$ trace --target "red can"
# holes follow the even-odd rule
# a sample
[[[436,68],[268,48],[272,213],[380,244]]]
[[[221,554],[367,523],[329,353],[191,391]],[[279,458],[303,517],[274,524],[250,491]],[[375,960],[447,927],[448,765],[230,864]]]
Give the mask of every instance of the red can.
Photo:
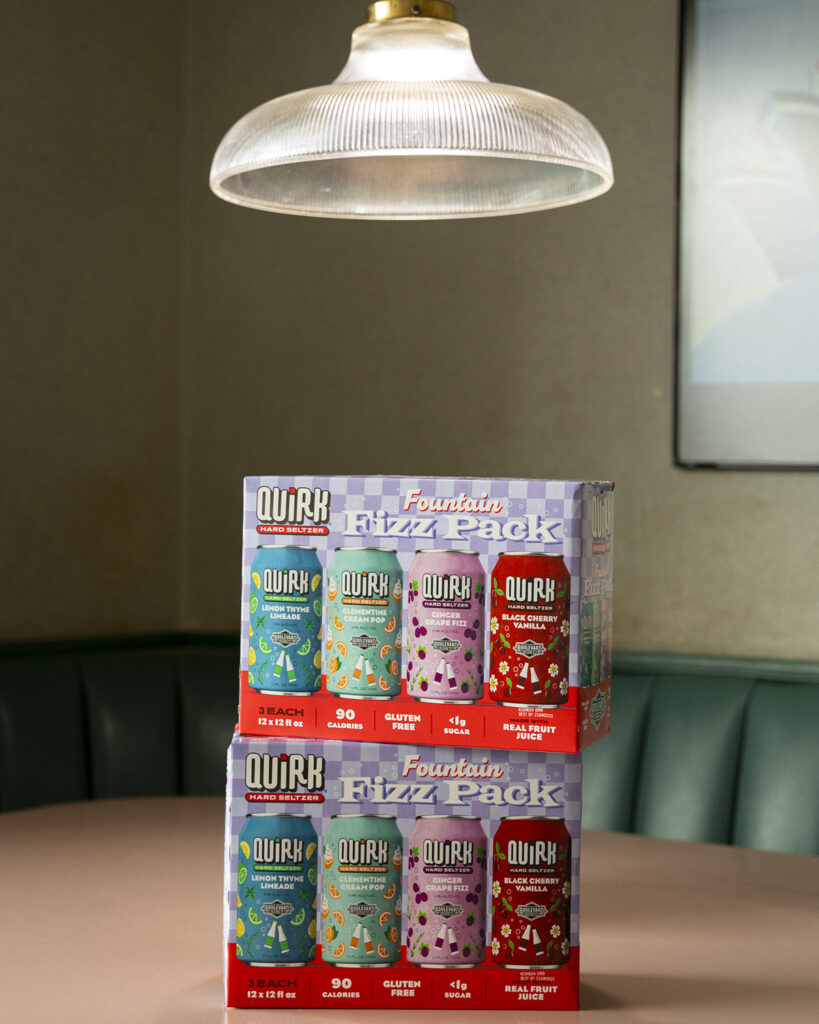
[[[539,817],[508,817],[502,819],[493,838],[493,867],[491,933],[491,960],[499,966],[514,968],[557,967],[568,962],[570,950],[571,868],[571,840],[564,819]]]
[[[501,704],[555,707],[567,702],[569,686],[570,596],[570,575],[561,556],[542,553],[505,553],[500,556],[491,574],[489,696]]]

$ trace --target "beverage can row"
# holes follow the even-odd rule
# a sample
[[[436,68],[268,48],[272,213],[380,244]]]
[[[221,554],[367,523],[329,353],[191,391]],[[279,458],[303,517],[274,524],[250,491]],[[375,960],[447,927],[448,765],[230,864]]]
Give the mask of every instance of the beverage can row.
[[[314,959],[320,942],[323,961],[351,967],[389,966],[402,958],[403,879],[403,839],[394,816],[373,814],[340,814],[332,817],[323,840],[321,894],[318,885],[318,836],[309,815],[264,813],[249,815],[240,833],[237,872],[236,958],[253,965],[306,965]],[[475,967],[488,956],[497,966],[513,968],[559,967],[568,961],[570,952],[571,840],[563,818],[507,817],[499,822],[490,845],[479,817],[434,815],[418,817],[408,842],[406,909],[406,960],[420,967]],[[492,868],[491,894],[487,882],[490,856]]]
[[[501,704],[555,707],[567,702],[569,689],[570,577],[562,556],[543,553],[501,553],[487,581],[478,554],[456,550],[419,551],[409,571],[407,585],[406,687],[409,695],[421,701],[453,703],[481,700],[488,667],[489,698]],[[321,688],[323,630],[327,691],[341,698],[387,700],[401,693],[404,579],[396,552],[377,548],[339,548],[328,566],[326,592],[317,551],[299,546],[260,546],[251,567],[249,618],[248,681],[252,689],[265,694],[312,694]],[[484,646],[487,609],[489,617],[489,651]]]

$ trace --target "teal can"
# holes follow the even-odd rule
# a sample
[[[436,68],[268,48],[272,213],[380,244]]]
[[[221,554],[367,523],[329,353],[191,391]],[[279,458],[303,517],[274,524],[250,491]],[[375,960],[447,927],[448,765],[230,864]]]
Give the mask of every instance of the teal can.
[[[372,548],[338,548],[327,573],[327,624],[325,641],[327,650],[327,691],[340,697],[366,699],[388,699],[401,693],[403,573],[395,551]]]
[[[298,546],[260,546],[251,567],[248,631],[248,681],[251,688],[262,694],[309,694],[319,690],[321,682],[322,569],[316,549]]]
[[[355,814],[334,816],[324,836],[321,926],[322,930],[322,959],[329,963],[338,963],[349,967],[384,966],[397,962],[401,954],[401,930],[403,841],[394,816]]]
[[[301,966],[313,960],[316,953],[317,916],[317,876],[318,872],[317,833],[308,815],[264,813],[249,815],[239,835],[236,882],[237,901],[236,916],[236,955],[239,960],[255,965],[283,964]]]

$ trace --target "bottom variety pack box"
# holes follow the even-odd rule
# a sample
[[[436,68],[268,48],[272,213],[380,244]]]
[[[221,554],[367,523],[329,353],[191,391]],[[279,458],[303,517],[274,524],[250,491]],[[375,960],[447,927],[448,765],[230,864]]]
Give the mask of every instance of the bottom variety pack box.
[[[259,739],[236,735],[228,754],[225,877],[226,1002],[228,1006],[414,1008],[576,1009],[578,1005],[579,940],[578,935],[581,775],[581,755],[316,740]]]

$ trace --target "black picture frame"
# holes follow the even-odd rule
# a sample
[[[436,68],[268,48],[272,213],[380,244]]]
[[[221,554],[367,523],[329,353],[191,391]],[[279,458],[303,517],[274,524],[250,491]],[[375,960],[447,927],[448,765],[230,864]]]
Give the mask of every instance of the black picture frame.
[[[819,27],[819,4],[810,0],[681,0],[680,19],[674,418],[673,447],[675,464],[685,468],[812,470],[819,468]],[[700,255],[714,252],[717,287],[711,296],[702,296],[711,283]],[[731,143],[736,140],[736,167],[731,166]],[[699,328],[711,316],[713,324],[705,334]],[[814,83],[805,55],[812,52]],[[754,162],[742,164],[746,152]]]

